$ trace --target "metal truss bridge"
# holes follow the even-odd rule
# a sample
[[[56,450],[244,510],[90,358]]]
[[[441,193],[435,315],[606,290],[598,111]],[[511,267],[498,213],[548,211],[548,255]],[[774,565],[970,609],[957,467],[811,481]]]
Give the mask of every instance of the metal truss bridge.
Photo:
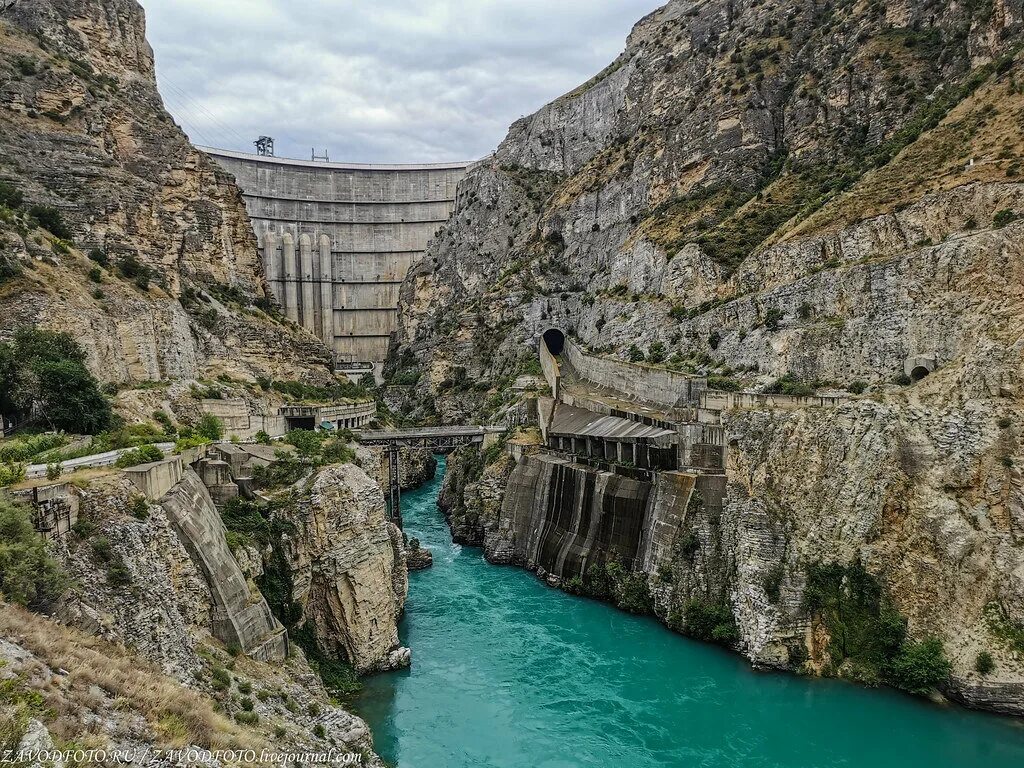
[[[436,453],[448,452],[464,445],[477,444],[482,447],[489,436],[495,436],[505,431],[503,427],[477,426],[454,426],[417,428],[383,431],[355,431],[357,441],[364,446],[384,447],[388,460],[390,518],[397,526],[402,527],[400,504],[400,478],[399,473],[400,457],[399,452],[401,448],[426,449]]]

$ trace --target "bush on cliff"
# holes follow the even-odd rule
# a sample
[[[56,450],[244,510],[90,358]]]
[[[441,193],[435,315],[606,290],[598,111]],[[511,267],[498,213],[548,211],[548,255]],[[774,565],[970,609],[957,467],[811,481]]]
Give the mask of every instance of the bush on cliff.
[[[917,694],[925,694],[947,680],[952,670],[951,665],[945,655],[942,642],[938,638],[928,637],[921,641],[906,643],[890,664],[887,671],[889,680],[895,686]]]
[[[714,601],[708,598],[693,598],[687,602],[684,611],[684,629],[686,634],[697,639],[728,645],[735,643],[740,636],[730,607],[725,601]]]
[[[162,451],[154,445],[144,445],[125,452],[116,461],[115,466],[119,468],[126,468],[162,460],[164,456]]]
[[[808,565],[804,604],[825,626],[830,637],[828,649],[833,662],[841,674],[867,682],[882,681],[916,694],[926,693],[947,679],[952,670],[939,639],[930,637],[918,642],[906,639],[906,622],[884,593],[876,578],[858,562],[851,565],[832,563]]]
[[[110,426],[114,418],[110,403],[101,391],[98,382],[84,366],[85,352],[69,334],[22,327],[17,331],[13,341],[0,344],[0,413],[26,420],[36,418],[55,430],[87,434],[97,434]]]
[[[216,441],[222,439],[223,435],[223,424],[220,419],[211,414],[204,414],[201,418],[195,429],[196,434],[211,441]]]
[[[28,507],[0,499],[0,594],[7,600],[37,611],[49,611],[67,586],[69,581],[57,562],[48,554],[44,539],[34,530],[31,520],[31,513]]]

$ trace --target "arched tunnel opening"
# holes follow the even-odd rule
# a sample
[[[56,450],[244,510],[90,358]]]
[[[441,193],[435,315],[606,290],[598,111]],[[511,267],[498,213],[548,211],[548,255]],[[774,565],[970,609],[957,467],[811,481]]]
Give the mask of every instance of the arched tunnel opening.
[[[556,356],[561,354],[564,348],[565,342],[565,337],[562,331],[556,328],[547,329],[543,334],[543,340],[548,349],[551,354]]]
[[[919,381],[927,376],[931,372],[926,366],[920,365],[912,369],[910,374],[912,381]]]

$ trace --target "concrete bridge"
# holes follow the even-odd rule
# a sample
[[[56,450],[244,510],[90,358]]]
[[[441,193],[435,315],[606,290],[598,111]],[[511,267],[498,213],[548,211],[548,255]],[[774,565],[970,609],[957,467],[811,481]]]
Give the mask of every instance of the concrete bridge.
[[[401,528],[400,489],[400,448],[426,449],[436,453],[447,452],[464,445],[477,444],[483,449],[489,446],[504,431],[504,427],[467,426],[424,427],[398,430],[355,432],[358,442],[365,446],[379,446],[384,448],[388,460],[389,500],[392,521]]]

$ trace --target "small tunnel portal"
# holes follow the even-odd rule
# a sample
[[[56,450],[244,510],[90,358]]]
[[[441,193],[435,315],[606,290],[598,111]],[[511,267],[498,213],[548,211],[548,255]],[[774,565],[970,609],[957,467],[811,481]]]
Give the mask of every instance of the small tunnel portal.
[[[565,342],[565,337],[563,332],[556,328],[550,328],[543,333],[543,340],[548,349],[551,354],[556,356],[561,354],[564,348]]]
[[[914,367],[911,371],[910,376],[913,381],[919,381],[929,375],[930,371],[927,367],[921,365]]]

